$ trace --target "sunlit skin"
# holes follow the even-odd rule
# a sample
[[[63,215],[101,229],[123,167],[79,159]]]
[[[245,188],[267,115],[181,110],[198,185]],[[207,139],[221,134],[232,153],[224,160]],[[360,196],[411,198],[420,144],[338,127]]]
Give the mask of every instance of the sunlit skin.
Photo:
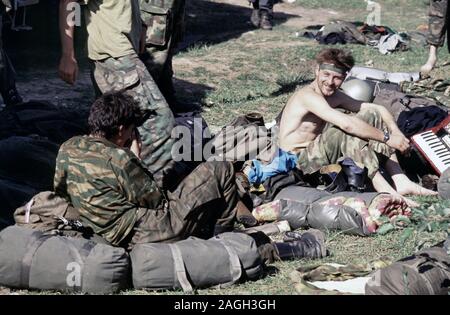
[[[394,119],[387,109],[382,106],[376,104],[360,102],[346,95],[339,89],[345,79],[345,74],[327,69],[321,69],[318,64],[315,69],[316,78],[311,84],[297,91],[289,100],[283,112],[280,124],[279,144],[282,149],[289,152],[297,153],[304,149],[321,134],[326,123],[333,124],[350,135],[364,139],[384,142],[384,132],[370,125],[356,116],[346,114],[336,108],[340,108],[355,113],[364,110],[377,110],[390,132],[390,139],[385,143],[390,147],[397,150],[401,153],[407,152],[410,146],[410,142],[399,129]],[[413,182],[403,173],[394,154],[387,161],[385,167],[393,180],[395,188],[390,185],[378,171],[372,181],[375,189],[380,192],[387,192],[399,198],[403,195],[436,195],[434,191],[428,190]],[[404,199],[411,206],[419,206],[414,202],[406,198]]]
[[[316,79],[315,83],[316,87],[315,88],[316,92],[320,92],[324,97],[328,97],[333,95],[339,88],[345,80],[345,75],[343,74],[328,70],[320,70],[318,66],[316,69]]]

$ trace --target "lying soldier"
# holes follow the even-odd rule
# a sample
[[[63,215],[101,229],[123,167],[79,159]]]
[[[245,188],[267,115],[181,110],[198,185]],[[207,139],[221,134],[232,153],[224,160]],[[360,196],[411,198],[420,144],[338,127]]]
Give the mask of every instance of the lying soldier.
[[[104,94],[92,105],[88,121],[90,134],[86,136],[77,136],[62,144],[57,157],[54,184],[55,192],[66,199],[79,211],[82,221],[112,245],[130,248],[139,243],[160,242],[172,242],[194,236],[206,239],[212,237],[214,233],[232,230],[239,207],[245,207],[238,197],[232,164],[225,162],[210,162],[201,164],[178,184],[173,191],[159,189],[152,175],[140,161],[140,143],[136,128],[145,120],[137,102],[131,97],[119,92]],[[259,242],[263,259],[306,257],[315,258],[324,256],[325,250],[323,233],[313,230],[297,241],[272,245],[267,239]]]
[[[388,110],[379,105],[357,101],[338,90],[345,78],[347,72],[354,66],[354,59],[350,54],[339,49],[324,49],[316,57],[317,64],[315,72],[316,78],[311,84],[296,92],[289,100],[281,118],[279,141],[280,147],[284,152],[296,153],[298,157],[297,166],[306,174],[316,173],[323,166],[337,163],[342,157],[348,157],[355,161],[358,166],[367,168],[369,178],[377,192],[387,192],[397,197],[408,195],[436,195],[437,193],[426,189],[411,181],[403,172],[400,167],[394,150],[404,153],[410,149],[409,140],[402,134]],[[392,178],[395,188],[383,177],[379,170],[380,163],[384,163],[385,169]],[[404,199],[412,206],[418,206],[412,200]],[[352,112],[357,114],[347,114],[337,108]]]

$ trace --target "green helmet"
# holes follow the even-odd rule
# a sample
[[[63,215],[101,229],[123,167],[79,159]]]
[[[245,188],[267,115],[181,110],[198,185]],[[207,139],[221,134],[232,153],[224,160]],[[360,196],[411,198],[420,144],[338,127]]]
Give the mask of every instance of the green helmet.
[[[439,194],[440,197],[444,199],[450,199],[450,168],[447,168],[442,174],[439,180],[437,185]]]
[[[347,95],[357,100],[364,102],[372,102],[374,98],[374,86],[366,81],[354,78],[353,78],[344,82],[341,87],[342,91]]]

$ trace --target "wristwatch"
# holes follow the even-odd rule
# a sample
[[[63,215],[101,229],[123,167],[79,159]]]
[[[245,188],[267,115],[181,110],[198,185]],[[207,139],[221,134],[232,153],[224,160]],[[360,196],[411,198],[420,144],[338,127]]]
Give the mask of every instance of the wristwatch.
[[[390,134],[388,130],[386,128],[384,131],[384,135],[383,142],[386,143],[387,143],[387,140],[388,142],[390,138]]]

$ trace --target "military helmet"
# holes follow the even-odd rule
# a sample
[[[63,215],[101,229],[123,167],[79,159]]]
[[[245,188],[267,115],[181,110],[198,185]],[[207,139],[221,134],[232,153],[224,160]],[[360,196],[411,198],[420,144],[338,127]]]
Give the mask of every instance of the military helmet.
[[[450,168],[447,168],[442,174],[439,180],[437,185],[439,194],[440,197],[444,199],[450,199]]]
[[[341,88],[345,94],[357,100],[364,102],[372,102],[374,98],[374,86],[366,81],[355,78],[347,80],[342,84]]]

